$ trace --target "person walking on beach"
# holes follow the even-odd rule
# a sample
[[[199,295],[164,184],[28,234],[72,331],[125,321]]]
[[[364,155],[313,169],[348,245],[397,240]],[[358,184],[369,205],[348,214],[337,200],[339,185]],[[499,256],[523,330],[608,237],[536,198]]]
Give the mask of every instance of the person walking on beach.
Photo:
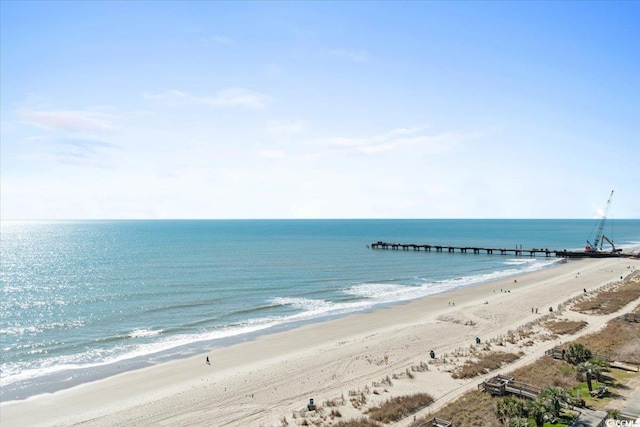
[[[206,364],[209,365],[210,365],[210,361],[208,355],[206,358]]]

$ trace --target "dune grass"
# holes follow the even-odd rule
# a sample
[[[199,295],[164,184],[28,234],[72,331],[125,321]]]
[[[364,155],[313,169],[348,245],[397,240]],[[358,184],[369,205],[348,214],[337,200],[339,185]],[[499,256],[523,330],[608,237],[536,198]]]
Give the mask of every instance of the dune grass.
[[[484,393],[477,390],[473,390],[463,395],[458,399],[435,413],[413,423],[410,427],[416,427],[425,422],[427,418],[435,417],[452,422],[452,426],[485,427],[495,427],[502,426],[497,418],[495,411],[495,399],[488,393]]]
[[[607,359],[614,360],[637,365],[640,365],[640,323],[628,322],[620,319],[616,319],[608,323],[604,329],[597,333],[587,335],[575,341],[587,347],[595,354]]]
[[[419,393],[414,395],[400,396],[390,399],[376,407],[369,409],[368,414],[370,419],[381,422],[386,423],[398,421],[408,416],[417,412],[433,403],[433,397],[425,393]]]
[[[550,321],[543,324],[544,328],[557,335],[573,334],[577,332],[589,324],[585,321],[579,321],[561,320],[559,321]]]
[[[452,377],[458,379],[467,379],[490,372],[497,369],[506,364],[511,363],[520,358],[519,354],[500,352],[491,352],[480,355],[476,360],[469,360],[452,372]]]
[[[620,284],[608,290],[605,290],[576,302],[572,308],[575,311],[588,314],[608,314],[616,312],[630,302],[640,298],[640,271],[636,271],[630,275]]]
[[[333,424],[334,427],[379,427],[383,426],[379,423],[371,420],[365,417],[361,417],[360,419],[345,421],[341,421],[336,424]]]

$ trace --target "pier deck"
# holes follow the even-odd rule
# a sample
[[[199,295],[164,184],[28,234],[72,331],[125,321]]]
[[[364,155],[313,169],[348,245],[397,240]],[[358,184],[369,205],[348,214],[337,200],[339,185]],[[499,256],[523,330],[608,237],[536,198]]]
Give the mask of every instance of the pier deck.
[[[380,249],[424,251],[429,252],[433,251],[437,252],[462,253],[468,253],[481,254],[479,253],[522,256],[526,255],[533,257],[540,255],[548,257],[578,258],[583,257],[619,257],[624,255],[618,252],[614,253],[608,252],[590,252],[559,250],[536,248],[527,249],[519,248],[496,248],[473,246],[455,246],[443,245],[421,244],[413,244],[393,243],[378,241],[370,245],[371,249]]]
[[[495,253],[503,255],[512,254],[519,256],[526,254],[530,256],[545,255],[546,257],[557,256],[558,251],[546,249],[539,249],[535,248],[531,249],[513,248],[494,248],[467,246],[456,246],[420,244],[411,244],[391,243],[379,241],[371,244],[371,249],[412,250],[417,251],[424,250],[428,252],[432,251],[441,252],[452,252],[466,253],[468,252],[477,254],[482,253],[491,254]]]

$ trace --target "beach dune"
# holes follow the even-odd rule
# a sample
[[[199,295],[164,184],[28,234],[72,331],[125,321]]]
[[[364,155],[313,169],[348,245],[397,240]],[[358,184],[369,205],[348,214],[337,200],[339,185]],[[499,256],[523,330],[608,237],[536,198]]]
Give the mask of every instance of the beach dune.
[[[640,261],[622,258],[572,260],[554,267],[527,274],[435,295],[401,305],[383,308],[256,338],[251,341],[212,350],[205,354],[126,373],[51,394],[36,396],[26,400],[1,403],[0,420],[3,427],[81,424],[85,426],[148,425],[278,426],[283,424],[296,425],[294,413],[298,416],[312,397],[317,405],[330,400],[346,403],[338,408],[343,418],[360,414],[349,401],[351,396],[396,375],[391,384],[380,387],[380,394],[369,394],[369,403],[395,396],[424,392],[431,394],[436,400],[434,407],[441,406],[476,384],[479,380],[454,380],[441,356],[473,345],[477,338],[483,342],[509,332],[548,313],[566,300],[618,280],[640,266]],[[560,343],[559,339],[523,347],[524,356],[515,364],[526,363],[544,353],[544,349]],[[606,320],[605,316],[579,315],[589,322],[589,330],[599,327]],[[403,379],[402,374],[415,365],[430,368]],[[204,363],[207,356],[212,364]]]

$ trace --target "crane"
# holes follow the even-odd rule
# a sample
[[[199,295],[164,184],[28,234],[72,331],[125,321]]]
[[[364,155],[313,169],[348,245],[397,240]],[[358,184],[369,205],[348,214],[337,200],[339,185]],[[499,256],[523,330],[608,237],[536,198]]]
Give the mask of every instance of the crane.
[[[610,244],[612,248],[612,252],[620,252],[622,249],[616,249],[613,243],[609,238],[604,235],[604,229],[607,217],[614,191],[612,190],[610,195],[607,201],[605,210],[603,215],[599,223],[597,231],[595,237],[594,244],[591,244],[587,239],[587,246],[585,247],[585,251],[590,252],[596,252],[601,251],[605,240]],[[598,245],[600,246],[598,249]]]

